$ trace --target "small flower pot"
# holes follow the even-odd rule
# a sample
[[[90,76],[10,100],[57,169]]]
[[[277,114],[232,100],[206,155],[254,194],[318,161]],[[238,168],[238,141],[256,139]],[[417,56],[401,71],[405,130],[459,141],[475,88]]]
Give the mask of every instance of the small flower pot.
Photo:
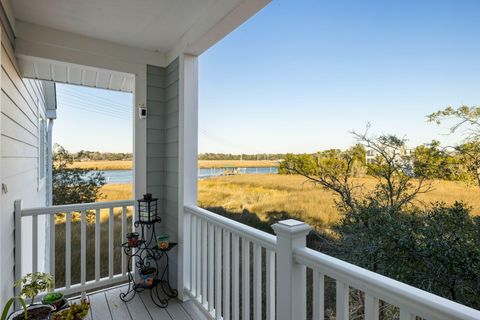
[[[137,232],[133,232],[131,233],[127,233],[126,237],[127,239],[128,246],[133,247],[137,246],[139,243],[139,233]]]
[[[156,268],[150,267],[144,267],[139,269],[139,274],[140,276],[143,280],[143,285],[146,286],[151,286],[153,285],[156,274]]]
[[[8,318],[8,320],[26,320],[24,319],[33,320],[46,320],[50,319],[50,316],[54,309],[51,305],[37,304],[33,305],[31,305],[27,307],[27,314],[28,318],[26,318],[23,309],[17,311],[11,314]]]
[[[157,236],[157,245],[159,249],[163,250],[167,250],[169,246],[169,235],[165,234],[160,234],[162,235]]]
[[[67,301],[64,299],[64,295],[60,293],[52,292],[53,293],[49,293],[42,298],[42,303],[46,305],[51,305],[56,310],[58,310],[65,306]]]

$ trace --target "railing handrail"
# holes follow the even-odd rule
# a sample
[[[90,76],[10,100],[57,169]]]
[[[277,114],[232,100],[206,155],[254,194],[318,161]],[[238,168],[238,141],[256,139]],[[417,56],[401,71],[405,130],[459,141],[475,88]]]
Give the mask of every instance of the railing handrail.
[[[480,312],[474,309],[425,291],[376,273],[308,248],[294,249],[294,258],[297,262],[333,278],[343,280],[350,285],[396,306],[401,306],[418,315],[423,315],[437,319],[452,319],[475,320],[480,319]]]
[[[222,216],[196,206],[185,206],[185,210],[194,215],[198,216],[207,221],[228,230],[230,232],[246,238],[254,242],[256,242],[267,249],[274,251],[276,251],[276,236],[257,229],[244,224]]]
[[[105,209],[106,208],[119,207],[130,206],[134,205],[134,200],[118,200],[116,201],[87,203],[75,204],[62,205],[39,207],[22,209],[22,217],[28,216],[41,215],[46,215],[67,212],[73,212],[85,210]]]

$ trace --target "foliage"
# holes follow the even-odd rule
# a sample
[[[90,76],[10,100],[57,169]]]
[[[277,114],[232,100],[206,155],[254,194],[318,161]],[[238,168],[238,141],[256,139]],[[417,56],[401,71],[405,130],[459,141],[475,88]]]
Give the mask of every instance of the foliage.
[[[133,153],[119,153],[103,152],[82,150],[72,154],[73,161],[108,161],[129,160],[133,159]]]
[[[13,297],[9,299],[5,305],[3,311],[1,315],[0,320],[7,320],[7,316],[15,301],[18,300],[21,305],[24,312],[25,319],[26,318],[28,318],[28,313],[26,304],[24,300],[20,297]]]
[[[467,126],[463,133],[466,137],[466,143],[453,147],[453,149],[457,152],[461,162],[465,164],[465,170],[467,174],[467,180],[475,182],[480,187],[480,107],[475,106],[471,107],[463,105],[456,109],[449,107],[431,114],[427,116],[428,121],[433,122],[439,125],[446,120],[453,120],[455,121],[454,125],[450,127],[450,132],[452,133],[456,132],[459,128]]]
[[[345,210],[355,210],[358,205],[357,201],[356,192],[362,186],[355,186],[352,180],[359,161],[357,148],[353,148],[343,152],[339,150],[329,150],[311,155],[311,154],[294,155],[288,153],[280,165],[279,172],[297,174],[307,177],[307,181],[312,182],[334,192],[341,200],[336,202],[337,206]]]
[[[373,203],[356,212],[348,212],[333,228],[337,235],[329,240],[330,246],[323,247],[322,251],[362,267],[447,298],[476,308],[480,308],[480,298],[477,293],[480,288],[480,219],[471,217],[468,207],[458,202],[450,206],[440,203],[433,204],[431,208],[420,211],[409,212],[394,210],[387,210]]]
[[[93,173],[86,169],[74,168],[69,167],[73,162],[73,158],[71,154],[60,145],[55,145],[53,157],[52,179],[53,187],[53,204],[56,205],[80,203],[94,202],[101,197],[100,189],[105,183],[105,178],[101,172]]]
[[[378,137],[368,136],[368,130],[361,134],[353,132],[361,148],[357,145],[344,152],[337,150],[330,150],[311,155],[287,155],[281,165],[280,172],[299,174],[307,178],[307,180],[335,192],[340,199],[337,203],[338,207],[344,211],[351,210],[355,211],[368,203],[375,203],[384,208],[396,210],[412,203],[418,195],[429,191],[431,187],[423,176],[414,177],[413,162],[411,154],[406,150],[405,139],[401,139],[393,135],[382,135]],[[367,164],[367,174],[375,178],[377,182],[374,193],[363,196],[360,191],[364,190],[364,186],[353,182],[351,178],[359,174],[357,169],[365,160],[364,151],[367,147],[377,156]]]
[[[458,154],[459,162],[464,166],[465,170],[464,180],[475,183],[478,186],[480,186],[480,140],[475,140],[453,147]]]
[[[287,154],[269,154],[265,153],[259,154],[235,154],[213,153],[202,153],[198,155],[198,160],[276,160],[283,159]]]
[[[413,162],[413,169],[415,177],[423,177],[427,179],[435,179],[457,181],[464,181],[467,177],[463,168],[462,163],[459,157],[446,151],[445,149],[440,147],[440,142],[435,140],[430,143],[431,144],[418,146],[414,149],[412,154]]]
[[[47,304],[50,303],[58,301],[58,300],[63,298],[63,294],[61,293],[55,292],[51,292],[47,294],[42,298],[42,302]]]
[[[89,302],[85,301],[87,300],[83,300],[79,303],[81,304],[74,303],[70,304],[70,306],[66,309],[57,313],[53,314],[52,319],[53,320],[79,320],[83,319],[87,316],[90,306]]]
[[[53,276],[47,273],[37,272],[29,273],[25,276],[15,282],[15,287],[21,288],[21,295],[27,298],[31,299],[31,304],[33,304],[36,296],[41,292],[46,291],[51,289],[53,285]]]
[[[471,107],[463,105],[456,109],[450,106],[442,110],[433,113],[427,116],[427,120],[430,122],[434,122],[439,125],[446,120],[455,120],[455,124],[450,127],[450,132],[453,133],[457,131],[461,127],[465,125],[469,126],[467,130],[464,133],[468,140],[476,140],[480,139],[480,107],[475,106]]]

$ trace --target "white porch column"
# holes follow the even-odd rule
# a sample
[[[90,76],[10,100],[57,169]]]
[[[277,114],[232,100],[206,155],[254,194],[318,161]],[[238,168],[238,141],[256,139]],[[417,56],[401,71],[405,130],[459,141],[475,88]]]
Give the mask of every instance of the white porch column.
[[[294,263],[293,254],[294,249],[306,247],[306,235],[310,232],[311,227],[300,221],[289,219],[277,223],[271,226],[277,235],[277,314],[278,320],[286,320],[295,319],[302,320],[306,319],[306,266]]]
[[[184,216],[184,205],[197,205],[198,181],[197,163],[198,145],[198,57],[184,54],[180,56],[179,93],[179,201],[178,216],[179,222],[178,239],[179,243],[178,268],[178,285],[179,299],[186,300],[187,298],[184,294],[184,288],[190,285],[189,271],[190,265],[190,229],[189,216]]]

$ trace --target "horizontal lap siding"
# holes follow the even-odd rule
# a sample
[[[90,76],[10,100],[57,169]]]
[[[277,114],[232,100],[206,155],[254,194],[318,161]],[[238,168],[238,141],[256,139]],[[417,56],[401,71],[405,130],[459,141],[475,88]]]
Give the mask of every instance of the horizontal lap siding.
[[[18,68],[11,44],[3,33],[1,37],[1,67],[0,80],[1,84],[0,99],[0,147],[1,181],[8,189],[7,193],[2,192],[1,199],[1,213],[0,235],[1,247],[0,278],[2,282],[0,289],[0,305],[13,294],[12,286],[13,282],[14,254],[14,219],[13,212],[15,199],[22,199],[24,208],[45,205],[46,196],[45,188],[39,188],[38,180],[39,148],[39,135],[38,131],[39,119],[45,119],[45,100],[43,83],[35,80],[23,79]],[[26,221],[24,227],[28,232],[24,232],[28,238],[30,222]]]
[[[155,196],[161,199],[160,209],[162,221],[158,231],[169,234],[171,241],[178,241],[178,156],[179,144],[178,140],[179,120],[178,114],[179,110],[179,65],[177,59],[165,68],[147,66],[147,105],[148,109],[147,124],[147,190]],[[170,259],[170,269],[171,283],[176,285],[177,259],[175,250]]]

